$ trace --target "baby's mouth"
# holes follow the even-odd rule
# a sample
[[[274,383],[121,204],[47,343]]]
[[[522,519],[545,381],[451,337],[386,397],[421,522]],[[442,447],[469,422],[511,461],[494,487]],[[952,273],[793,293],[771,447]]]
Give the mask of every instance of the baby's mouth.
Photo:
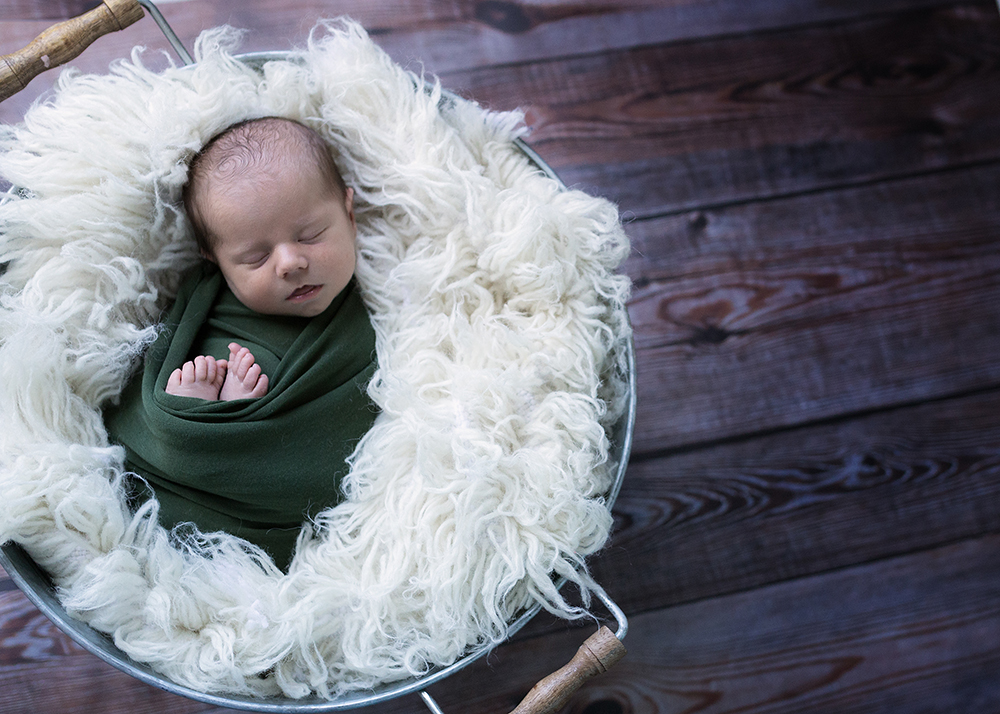
[[[318,285],[306,285],[295,290],[286,300],[297,301],[307,299],[312,296],[321,289],[322,286]]]

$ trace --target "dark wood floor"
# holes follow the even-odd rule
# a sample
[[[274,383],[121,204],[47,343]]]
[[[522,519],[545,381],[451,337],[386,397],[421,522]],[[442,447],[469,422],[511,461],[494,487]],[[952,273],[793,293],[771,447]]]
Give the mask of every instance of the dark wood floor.
[[[163,10],[188,45],[200,29],[225,22],[249,28],[246,49],[281,49],[302,41],[316,17],[347,13],[362,21],[395,59],[440,74],[445,85],[494,108],[526,107],[535,149],[570,183],[618,201],[635,249],[624,268],[635,284],[631,310],[638,353],[639,405],[633,456],[619,502],[614,540],[593,562],[593,572],[630,616],[629,655],[615,669],[586,686],[564,710],[572,714],[738,713],[1000,713],[1000,20],[995,0],[619,0],[538,0],[519,2],[455,0],[196,0],[164,4]],[[6,579],[0,579],[0,712],[189,713],[222,711],[150,689],[86,654],[53,629]],[[586,634],[539,617],[527,632],[480,663],[430,688],[446,713],[507,713],[537,679],[566,661]],[[135,44],[166,47],[149,18],[92,46],[76,64],[96,71]],[[44,20],[0,20],[0,53],[15,50],[49,24]],[[0,121],[15,121],[52,79],[39,77],[28,91],[0,105]],[[426,712],[419,699],[409,696],[365,712]],[[29,12],[38,2],[14,0],[14,11]]]

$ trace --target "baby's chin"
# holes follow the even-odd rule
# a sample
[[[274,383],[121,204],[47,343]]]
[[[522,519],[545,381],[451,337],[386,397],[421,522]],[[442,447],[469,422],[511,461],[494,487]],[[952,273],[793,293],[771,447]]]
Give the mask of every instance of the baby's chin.
[[[311,317],[318,316],[327,310],[333,302],[332,298],[319,301],[311,302],[304,305],[297,306],[287,312],[279,313],[290,316]]]

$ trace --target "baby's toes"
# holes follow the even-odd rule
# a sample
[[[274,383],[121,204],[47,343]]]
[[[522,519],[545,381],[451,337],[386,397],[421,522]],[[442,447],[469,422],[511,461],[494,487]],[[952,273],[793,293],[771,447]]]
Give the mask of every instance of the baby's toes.
[[[194,361],[188,361],[183,364],[181,370],[181,384],[184,385],[190,384],[194,382],[196,378],[196,369]]]
[[[267,393],[269,381],[267,375],[260,374],[249,396],[251,398],[258,398],[263,396]]]
[[[261,367],[256,362],[253,354],[247,351],[246,355],[241,358],[241,372],[247,376],[244,380],[251,379],[251,382],[256,381],[261,372]],[[250,377],[251,373],[254,377]]]
[[[169,377],[165,392],[172,395],[197,398],[211,401],[218,399],[220,386],[217,382],[218,366],[213,358],[201,355],[190,361],[184,363],[181,368],[174,370]]]
[[[211,381],[209,378],[209,363],[205,356],[199,355],[194,359],[194,381],[201,382]]]
[[[260,366],[251,362],[246,368],[241,381],[244,387],[247,391],[251,391],[261,377],[261,373],[262,371]]]
[[[252,354],[246,348],[242,348],[235,356],[235,360],[230,359],[231,369],[235,369],[235,375],[241,381],[245,381],[250,369],[254,366],[255,361]]]
[[[205,381],[211,384],[215,384],[218,382],[219,370],[218,363],[213,356],[207,355],[209,356],[205,356],[206,364],[206,370]]]
[[[241,346],[236,343],[229,344],[230,351],[229,362],[229,369],[234,370],[237,376],[242,380],[247,371],[254,362],[253,356],[249,349]]]
[[[250,350],[234,342],[229,344],[230,354],[228,360],[219,360],[224,381],[220,394],[220,398],[226,401],[237,399],[260,397],[267,392],[267,378],[262,373],[262,368],[257,364],[253,355]]]

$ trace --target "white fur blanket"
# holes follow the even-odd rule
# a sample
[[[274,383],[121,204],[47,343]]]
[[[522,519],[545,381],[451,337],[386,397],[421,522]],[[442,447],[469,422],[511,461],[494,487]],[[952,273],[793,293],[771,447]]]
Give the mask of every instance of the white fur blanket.
[[[452,662],[472,645],[498,642],[512,617],[536,601],[566,617],[579,616],[552,584],[555,573],[580,582],[583,558],[605,544],[612,520],[602,499],[612,474],[605,429],[622,410],[628,281],[612,273],[629,249],[613,205],[566,189],[533,168],[511,141],[521,130],[519,115],[492,113],[466,101],[440,101],[440,89],[399,68],[352,22],[318,26],[306,48],[257,72],[232,58],[236,32],[209,30],[198,40],[198,64],[156,73],[143,67],[140,52],[100,77],[65,73],[53,98],[32,108],[21,125],[0,128],[0,173],[20,190],[0,207],[0,468],[0,541],[16,540],[54,577],[68,611],[114,637],[119,648],[182,684],[204,691],[300,697],[313,692],[331,698]],[[344,501],[304,527],[290,573],[283,574],[231,535],[179,540],[156,524],[155,505],[133,515],[125,505],[122,484],[123,450],[108,442],[100,410],[121,392],[187,267],[197,259],[191,229],[177,206],[189,158],[213,135],[238,119],[279,114],[305,122],[328,139],[357,198],[359,281],[376,330],[379,368],[369,391],[383,412],[354,454]]]

